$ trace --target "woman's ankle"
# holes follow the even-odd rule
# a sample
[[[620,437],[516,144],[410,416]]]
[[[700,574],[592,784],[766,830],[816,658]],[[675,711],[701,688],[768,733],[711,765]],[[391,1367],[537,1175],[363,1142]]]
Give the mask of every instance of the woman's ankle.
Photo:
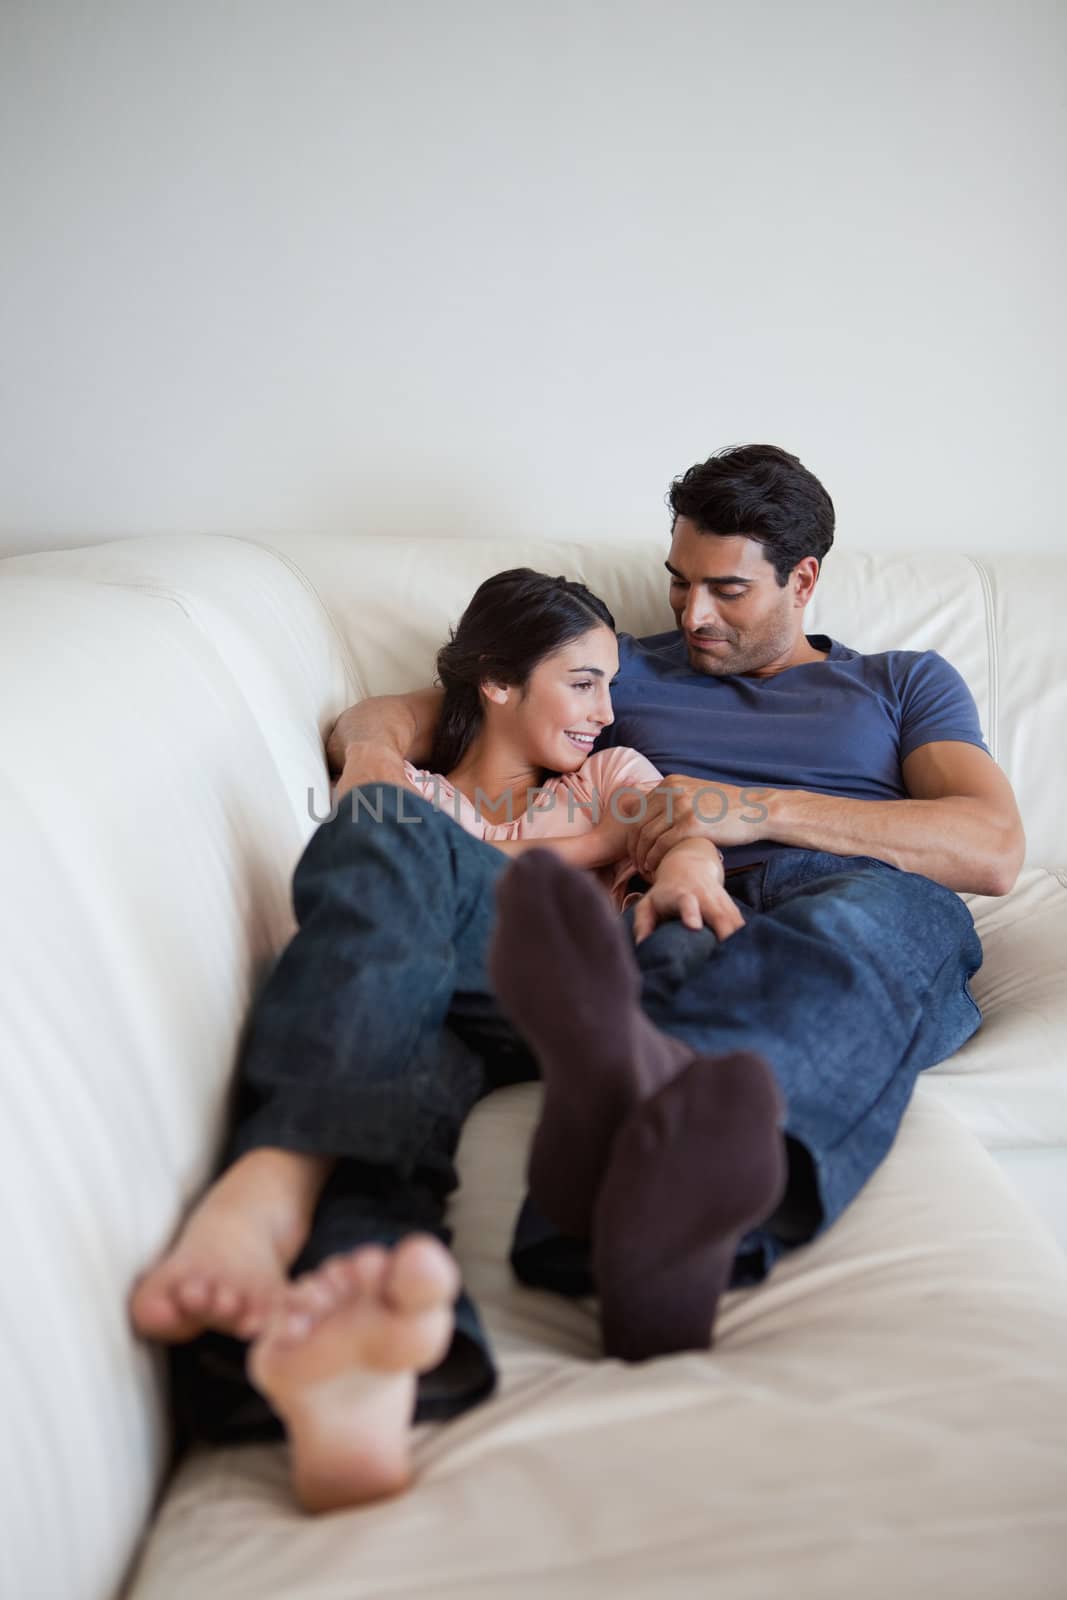
[[[274,1226],[286,1234],[300,1232],[305,1235],[324,1187],[336,1163],[336,1158],[264,1146],[245,1153],[226,1172],[221,1180],[272,1215]]]

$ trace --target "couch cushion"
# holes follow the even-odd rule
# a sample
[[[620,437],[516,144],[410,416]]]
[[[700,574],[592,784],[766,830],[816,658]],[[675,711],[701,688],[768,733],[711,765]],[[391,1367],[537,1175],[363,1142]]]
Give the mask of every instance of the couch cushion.
[[[180,1469],[149,1542],[129,1600],[180,1600],[194,1592],[220,1600],[357,1600],[385,1595],[453,1600],[488,1597],[706,1596],[713,1600],[788,1594],[807,1600],[896,1600],[909,1593],[956,1600],[1052,1595],[1067,1557],[1062,1495],[1067,1477],[1067,1287],[1062,1256],[1033,1231],[1027,1215],[974,1139],[920,1090],[890,1157],[830,1234],[780,1264],[765,1285],[726,1297],[715,1350],[631,1367],[598,1360],[594,1307],[515,1286],[503,1262],[538,1091],[528,1086],[495,1094],[475,1111],[460,1152],[464,1183],[454,1208],[459,1258],[488,1319],[502,1365],[503,1385],[494,1400],[450,1423],[419,1429],[417,1490],[388,1503],[314,1519],[295,1511],[287,1489],[283,1447],[249,1447],[193,1456]]]
[[[988,1149],[1067,1148],[1067,984],[1064,980],[1064,952],[1067,947],[1067,885],[1064,875],[1042,869],[1027,869],[1010,895],[997,899],[966,895],[983,945],[984,960],[970,987],[983,1014],[983,1027],[953,1057],[924,1075],[932,1095],[954,1110]]]

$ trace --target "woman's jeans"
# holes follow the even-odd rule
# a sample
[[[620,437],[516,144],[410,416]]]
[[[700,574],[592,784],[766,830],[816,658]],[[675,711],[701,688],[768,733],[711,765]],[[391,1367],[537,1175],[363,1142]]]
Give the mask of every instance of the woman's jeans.
[[[234,1138],[226,1162],[262,1145],[338,1157],[294,1274],[366,1242],[392,1243],[416,1229],[448,1241],[445,1206],[458,1181],[453,1162],[465,1118],[492,1088],[538,1077],[536,1062],[495,1006],[485,968],[498,878],[507,858],[408,791],[374,786],[351,792],[310,840],[295,872],[293,894],[299,931],[279,958],[254,1009],[240,1072]],[[732,1284],[762,1280],[780,1254],[827,1228],[862,1188],[891,1146],[918,1073],[954,1053],[981,1023],[967,983],[982,961],[970,913],[953,891],[875,860],[785,848],[726,880],[746,925],[726,940],[670,921],[635,948],[645,1012],[658,1026],[705,1054],[752,1049],[767,1058],[784,1093],[790,1177],[786,1198],[774,1215],[740,1241]],[[174,1352],[175,1398],[186,1434],[226,1442],[278,1435],[278,1422],[244,1377],[243,1345],[210,1333]],[[496,1382],[492,1358],[475,1308],[466,1294],[459,1299],[454,1345],[442,1365],[420,1379],[415,1420],[448,1417],[487,1396]],[[570,1293],[594,1293],[585,1242],[560,1238],[527,1201],[518,1220],[511,1262],[522,1281]]]

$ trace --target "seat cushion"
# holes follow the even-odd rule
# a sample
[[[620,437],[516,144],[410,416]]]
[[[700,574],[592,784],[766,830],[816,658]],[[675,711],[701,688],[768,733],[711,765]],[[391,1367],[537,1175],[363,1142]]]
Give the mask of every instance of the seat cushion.
[[[297,1512],[287,1489],[284,1446],[255,1446],[194,1455],[181,1466],[148,1543],[129,1600],[181,1600],[194,1591],[219,1600],[360,1600],[384,1595],[452,1600],[678,1596],[736,1600],[786,1593],[815,1600],[896,1600],[908,1593],[963,1600],[1052,1595],[1067,1557],[1063,1496],[1067,1478],[1067,1286],[1061,1254],[1033,1230],[1028,1215],[979,1144],[920,1087],[891,1155],[831,1233],[781,1262],[765,1285],[726,1296],[715,1349],[631,1367],[599,1359],[595,1306],[515,1286],[504,1262],[538,1090],[528,1085],[498,1093],[478,1107],[464,1138],[454,1221],[467,1283],[485,1311],[503,1373],[498,1395],[457,1420],[418,1429],[416,1488],[391,1502],[314,1519]]]
[[[1057,1149],[1067,1158],[1067,984],[1064,979],[1064,952],[1067,948],[1067,875],[1044,869],[1026,869],[1012,893],[1000,899],[966,895],[983,946],[984,962],[970,986],[984,1017],[981,1029],[950,1059],[923,1075],[932,1095],[954,1111],[990,1150]]]

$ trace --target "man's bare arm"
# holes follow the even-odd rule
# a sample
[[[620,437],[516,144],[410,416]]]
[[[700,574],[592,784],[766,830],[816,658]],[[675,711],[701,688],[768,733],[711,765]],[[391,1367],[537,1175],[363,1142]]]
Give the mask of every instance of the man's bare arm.
[[[331,774],[340,776],[334,792],[336,798],[358,784],[370,783],[404,784],[403,762],[407,760],[417,763],[428,759],[443,700],[443,691],[438,688],[429,688],[400,695],[371,697],[348,709],[337,719],[327,742],[326,752]]]
[[[939,741],[921,747],[904,760],[902,770],[909,798],[885,801],[854,800],[797,790],[755,790],[673,775],[666,778],[639,836],[637,860],[642,870],[653,870],[664,851],[683,837],[704,836],[724,847],[770,841],[843,855],[867,855],[929,878],[959,892],[1004,895],[1014,886],[1024,856],[1025,838],[1014,795],[1006,777],[984,750],[958,741]]]
[[[851,801],[781,790],[769,804],[773,839],[845,855],[868,854],[904,870],[919,873],[959,892],[1004,896],[1015,884],[1025,855],[1025,836],[1014,795],[1006,776],[983,750],[961,742],[943,741],[921,747],[904,760],[902,769],[909,799],[884,802]]]

